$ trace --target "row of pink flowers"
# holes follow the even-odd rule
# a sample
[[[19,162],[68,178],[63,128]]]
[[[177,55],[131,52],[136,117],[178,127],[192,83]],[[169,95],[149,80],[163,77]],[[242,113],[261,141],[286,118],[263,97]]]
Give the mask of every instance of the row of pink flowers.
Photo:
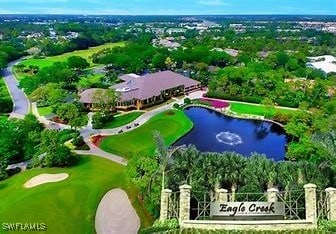
[[[230,103],[225,101],[218,100],[206,98],[200,98],[199,100],[203,102],[205,102],[209,103],[212,107],[220,109],[229,107],[230,105]]]

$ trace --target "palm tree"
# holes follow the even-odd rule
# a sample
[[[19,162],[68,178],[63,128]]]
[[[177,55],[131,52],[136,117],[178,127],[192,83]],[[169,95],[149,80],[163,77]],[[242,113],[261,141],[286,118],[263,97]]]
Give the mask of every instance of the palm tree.
[[[204,153],[204,158],[202,168],[202,172],[205,176],[205,181],[206,187],[209,191],[210,189],[210,196],[212,201],[215,197],[217,190],[220,188],[221,184],[222,175],[221,173],[221,169],[224,166],[220,163],[223,156],[221,154],[215,153],[206,153],[205,155]]]
[[[319,166],[324,167],[329,166],[334,167],[334,170],[336,170],[336,162],[335,164],[336,158],[336,131],[330,131],[332,132],[324,133],[315,133],[312,138],[313,141],[315,142],[326,151],[327,155],[327,160],[326,160]]]
[[[314,163],[306,161],[300,161],[297,163],[298,169],[298,184],[300,184],[313,183],[322,188],[323,188],[329,184],[329,182],[325,176],[323,174],[322,170]]]
[[[224,174],[223,178],[227,183],[231,184],[231,192],[232,194],[231,201],[235,201],[235,193],[239,185],[243,183],[245,179],[244,173],[243,172],[245,168],[246,164],[246,158],[238,154],[229,152],[231,153],[226,153],[222,156],[225,157],[226,165]]]
[[[276,182],[277,175],[276,172],[276,165],[274,161],[268,159],[263,155],[256,154],[252,154],[252,155],[247,162],[246,169],[245,167],[244,174],[246,174],[249,181],[253,181],[257,184],[259,184],[260,188],[264,190],[266,189],[273,188]]]
[[[163,190],[165,187],[165,179],[167,171],[171,168],[173,162],[172,159],[173,153],[185,146],[173,147],[167,147],[164,142],[164,140],[158,131],[154,132],[154,139],[156,143],[157,148],[156,149],[155,154],[159,164],[159,167],[156,172],[155,171],[152,178],[157,177],[155,176],[161,175],[161,189]]]
[[[180,173],[178,172],[184,171],[182,172],[185,176],[185,179],[184,183],[186,183],[190,185],[192,185],[193,181],[193,176],[196,171],[196,166],[198,162],[200,157],[200,153],[196,148],[195,146],[189,146],[186,148],[175,153],[177,153],[176,159],[177,157],[176,169],[175,173]]]
[[[297,184],[297,180],[298,176],[296,168],[297,167],[295,162],[284,161],[278,163],[276,168],[277,172],[277,176],[279,185],[284,189],[284,199],[286,199],[289,193],[291,187],[295,186]]]

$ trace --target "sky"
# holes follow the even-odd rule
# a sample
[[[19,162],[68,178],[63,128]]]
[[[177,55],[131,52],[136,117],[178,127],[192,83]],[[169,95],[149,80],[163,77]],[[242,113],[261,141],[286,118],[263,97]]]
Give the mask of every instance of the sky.
[[[336,0],[0,0],[0,14],[83,14],[106,15],[206,15],[215,14],[224,15],[247,14],[297,14],[328,15],[336,15]]]

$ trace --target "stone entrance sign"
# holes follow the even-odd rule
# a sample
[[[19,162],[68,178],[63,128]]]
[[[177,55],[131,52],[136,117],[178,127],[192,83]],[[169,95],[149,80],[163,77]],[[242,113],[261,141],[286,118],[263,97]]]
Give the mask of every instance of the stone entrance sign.
[[[213,202],[210,206],[210,217],[224,217],[228,218],[243,217],[247,218],[260,217],[274,219],[274,216],[283,218],[285,214],[285,204],[281,202],[227,202],[223,203],[217,202]]]

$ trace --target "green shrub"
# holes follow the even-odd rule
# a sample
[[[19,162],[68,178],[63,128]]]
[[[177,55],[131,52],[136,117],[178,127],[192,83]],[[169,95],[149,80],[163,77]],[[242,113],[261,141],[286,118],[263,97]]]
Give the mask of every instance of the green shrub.
[[[77,150],[90,150],[90,148],[85,142],[84,144],[80,146],[75,148]]]
[[[185,98],[184,100],[184,104],[187,104],[188,105],[192,103],[192,102],[189,98]]]
[[[173,108],[177,109],[181,109],[179,104],[175,103],[173,106]]]
[[[114,117],[114,114],[110,113],[97,112],[93,117],[92,120],[93,128],[95,129],[99,129],[103,128],[106,123],[112,121]]]
[[[169,219],[171,220],[162,221],[156,220],[153,225],[154,226],[144,229],[140,230],[140,234],[141,234],[160,233],[171,230],[176,230],[179,228],[179,224],[177,219]]]
[[[320,222],[319,220],[319,229],[326,232],[332,233],[336,233],[336,221],[321,220]]]
[[[72,142],[74,146],[79,147],[85,144],[84,140],[82,136],[78,136],[77,138],[74,138]]]
[[[232,96],[228,94],[215,92],[213,91],[209,91],[206,95],[207,97],[212,98],[217,98],[221,99],[230,100],[240,101],[252,103],[261,103],[262,99],[261,97],[247,96],[243,96],[235,95],[237,96]]]
[[[59,134],[60,140],[63,144],[64,143],[72,139],[77,138],[80,134],[79,132],[74,130],[68,129],[64,130],[62,130]]]
[[[6,98],[0,98],[0,107],[1,113],[8,113],[12,111],[13,105],[12,101],[10,99]]]
[[[72,139],[77,137],[79,135],[76,133],[71,133],[69,134],[60,136],[60,141],[64,143]]]

